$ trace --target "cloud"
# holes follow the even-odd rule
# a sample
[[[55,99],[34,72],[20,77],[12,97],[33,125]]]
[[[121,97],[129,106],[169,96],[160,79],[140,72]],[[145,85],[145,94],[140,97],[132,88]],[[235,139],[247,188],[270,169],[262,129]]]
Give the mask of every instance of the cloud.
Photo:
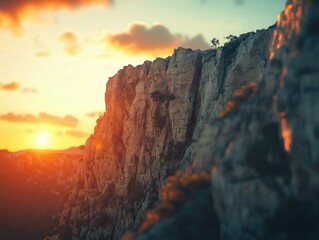
[[[104,112],[101,112],[97,111],[95,112],[91,112],[84,115],[91,118],[96,118],[102,115],[103,115]]]
[[[51,53],[48,49],[49,49],[49,47],[41,37],[37,35],[32,38],[33,43],[38,50],[34,53],[35,56],[39,58],[46,58],[51,57],[52,54]]]
[[[81,51],[81,46],[78,40],[78,35],[75,33],[71,31],[70,31],[63,33],[59,38],[59,39],[61,42],[63,44],[65,53],[72,56],[78,55]]]
[[[112,0],[40,0],[0,0],[0,28],[9,28],[15,32],[18,33],[22,31],[22,21],[26,18],[34,16],[38,12],[45,10],[75,9],[81,7],[92,5],[108,5],[112,3]]]
[[[203,36],[204,35],[199,34],[192,38],[185,37],[182,43],[181,44],[182,47],[194,49],[208,49],[210,46],[206,41]]]
[[[18,92],[29,93],[37,93],[37,89],[35,88],[29,88],[25,87],[23,89],[20,84],[16,82],[12,82],[8,83],[3,83],[5,84],[0,83],[0,91],[14,92]]]
[[[88,137],[89,135],[89,133],[84,132],[80,130],[71,130],[67,131],[57,131],[56,130],[55,135],[59,137],[64,137],[66,135],[76,138],[81,138]]]
[[[81,138],[88,137],[89,135],[88,133],[78,130],[68,130],[70,131],[66,131],[65,133],[70,136],[76,138]]]
[[[0,91],[18,91],[20,89],[20,85],[16,82],[10,82],[12,83],[8,83],[4,84],[0,83]]]
[[[180,47],[180,46],[189,48],[198,49],[205,49],[209,48],[209,44],[205,40],[201,34],[191,38],[189,36],[180,34],[174,34],[170,32],[168,28],[161,24],[157,24],[147,27],[144,23],[138,22],[134,22],[128,26],[127,30],[123,32],[115,34],[107,34],[101,39],[116,48],[123,50],[128,53],[133,54],[145,54],[155,56],[157,55],[170,54],[174,48]]]
[[[76,127],[78,124],[78,119],[72,116],[68,115],[67,115],[63,117],[56,116],[42,112],[37,115],[39,116],[30,115],[32,114],[20,115],[12,113],[8,113],[4,115],[0,115],[0,120],[8,121],[13,122],[22,122],[36,124],[44,124],[61,126],[68,127]]]
[[[55,134],[57,136],[64,136],[64,135],[63,131],[56,131]]]
[[[50,57],[51,55],[52,54],[48,51],[39,51],[35,53],[35,56],[38,57],[42,58],[46,57]]]
[[[28,93],[26,94],[31,93],[37,93],[37,89],[35,88],[28,88],[26,87],[21,90],[23,93]]]

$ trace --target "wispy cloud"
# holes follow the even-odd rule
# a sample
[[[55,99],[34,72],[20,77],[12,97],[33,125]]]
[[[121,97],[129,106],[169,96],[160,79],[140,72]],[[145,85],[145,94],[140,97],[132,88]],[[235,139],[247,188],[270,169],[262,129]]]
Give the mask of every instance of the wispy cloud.
[[[90,136],[88,135],[90,134],[79,130],[68,130],[70,131],[66,131],[65,133],[70,136],[76,138],[82,138]]]
[[[133,54],[138,54],[157,55],[170,54],[174,48],[181,46],[186,48],[199,49],[205,49],[209,48],[209,44],[205,41],[204,37],[200,34],[194,37],[190,37],[186,35],[179,34],[175,34],[171,33],[169,29],[165,26],[161,24],[155,24],[148,28],[144,23],[138,22],[134,22],[129,25],[126,31],[115,34],[106,34],[101,40],[111,45],[115,48],[123,50],[128,53]]]
[[[20,85],[16,82],[9,82],[11,83],[6,83],[4,84],[0,83],[0,91],[18,91],[20,89]]]
[[[22,28],[21,24],[24,18],[32,17],[38,12],[44,10],[49,10],[72,9],[92,5],[108,5],[112,3],[112,0],[40,0],[0,0],[0,28],[9,28],[15,32],[18,33],[22,31]]]
[[[79,130],[70,130],[66,131],[57,131],[56,130],[55,135],[59,137],[63,137],[67,135],[68,136],[75,138],[84,138],[89,136],[90,134],[86,132]]]
[[[43,58],[52,56],[50,55],[52,54],[48,51],[39,51],[35,53],[35,56],[38,57]]]
[[[35,88],[28,88],[26,87],[21,90],[23,93],[28,93],[26,94],[31,93],[37,93],[37,89]]]
[[[74,116],[67,115],[63,117],[53,115],[43,112],[38,114],[38,116],[35,116],[31,114],[22,115],[20,114],[8,113],[4,115],[0,115],[0,120],[2,120],[12,122],[22,122],[36,124],[43,124],[54,125],[58,126],[71,127],[72,128],[77,126],[79,122],[77,118],[73,117]]]
[[[37,89],[36,88],[24,87],[23,87],[17,82],[1,83],[0,81],[0,91],[13,92],[31,93],[37,93]]]
[[[59,37],[59,39],[63,45],[65,53],[72,56],[78,55],[81,51],[82,49],[81,45],[79,42],[78,36],[75,32],[69,31],[64,33]]]
[[[56,131],[55,134],[57,136],[61,136],[59,137],[64,136],[64,132],[62,131]]]
[[[96,118],[102,115],[104,113],[101,111],[98,111],[94,112],[86,113],[85,116],[92,118]]]

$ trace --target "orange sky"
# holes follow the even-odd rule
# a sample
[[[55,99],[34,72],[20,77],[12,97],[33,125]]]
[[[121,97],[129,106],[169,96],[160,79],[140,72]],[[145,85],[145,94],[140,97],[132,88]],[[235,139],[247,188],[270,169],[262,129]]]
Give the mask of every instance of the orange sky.
[[[0,147],[13,151],[33,148],[62,149],[83,144],[93,131],[96,119],[104,112],[104,96],[106,80],[115,74],[122,67],[129,64],[136,65],[158,57],[165,57],[172,54],[174,48],[181,46],[196,49],[209,49],[209,39],[216,37],[223,41],[223,37],[231,34],[236,35],[273,25],[284,4],[284,0],[244,0],[242,4],[236,4],[236,0],[173,0],[63,0],[10,0],[0,1]],[[46,141],[39,142],[39,138]]]
[[[42,1],[34,0],[12,0],[6,1],[0,1],[0,10],[1,28],[8,28],[14,32],[19,33],[23,32],[23,20],[26,18],[32,18],[32,16],[38,12],[46,10],[72,9],[75,9],[81,7],[92,5],[104,5],[102,4],[109,5],[111,2],[111,0],[53,0],[55,1],[49,0],[40,0]]]

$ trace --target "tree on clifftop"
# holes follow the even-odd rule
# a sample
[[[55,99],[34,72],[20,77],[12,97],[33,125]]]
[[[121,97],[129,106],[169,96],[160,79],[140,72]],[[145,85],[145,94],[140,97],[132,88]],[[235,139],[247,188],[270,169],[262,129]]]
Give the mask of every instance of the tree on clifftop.
[[[214,38],[210,41],[212,45],[211,47],[214,49],[216,49],[220,44],[219,40],[216,38]]]

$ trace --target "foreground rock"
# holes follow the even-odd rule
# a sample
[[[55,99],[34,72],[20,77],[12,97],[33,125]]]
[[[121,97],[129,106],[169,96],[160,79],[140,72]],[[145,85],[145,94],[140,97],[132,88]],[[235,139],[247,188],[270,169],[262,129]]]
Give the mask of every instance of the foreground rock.
[[[173,214],[160,220],[146,231],[140,231],[133,239],[196,239],[199,231],[208,233],[200,239],[211,239],[211,234],[215,233],[215,239],[229,240],[236,239],[276,239],[280,240],[303,239],[319,239],[319,157],[318,153],[319,141],[319,90],[318,86],[319,76],[319,1],[305,1],[289,0],[284,12],[280,15],[274,35],[271,52],[272,60],[262,79],[258,84],[255,92],[250,96],[243,91],[237,93],[229,108],[222,118],[212,119],[199,142],[195,167],[197,171],[208,171],[211,175],[210,196],[197,192]],[[202,213],[204,219],[208,216],[217,221],[203,229],[203,222],[197,219],[192,222],[192,217]],[[195,231],[187,231],[187,237],[179,227],[182,223],[185,229],[195,229]],[[181,210],[187,217],[180,218]],[[196,208],[186,208],[196,204]]]
[[[106,107],[105,114],[98,120],[94,133],[86,142],[84,160],[78,171],[76,186],[65,206],[60,223],[60,240],[74,240],[119,239],[123,233],[138,226],[144,217],[145,212],[158,201],[158,189],[162,186],[166,177],[192,164],[195,153],[195,143],[201,134],[204,126],[209,118],[216,118],[224,107],[235,90],[252,81],[258,82],[266,66],[269,54],[268,46],[272,35],[272,29],[245,34],[218,50],[194,51],[187,49],[177,49],[172,56],[165,59],[157,59],[153,62],[146,62],[142,65],[136,67],[128,66],[119,71],[117,75],[109,79],[105,95]]]

